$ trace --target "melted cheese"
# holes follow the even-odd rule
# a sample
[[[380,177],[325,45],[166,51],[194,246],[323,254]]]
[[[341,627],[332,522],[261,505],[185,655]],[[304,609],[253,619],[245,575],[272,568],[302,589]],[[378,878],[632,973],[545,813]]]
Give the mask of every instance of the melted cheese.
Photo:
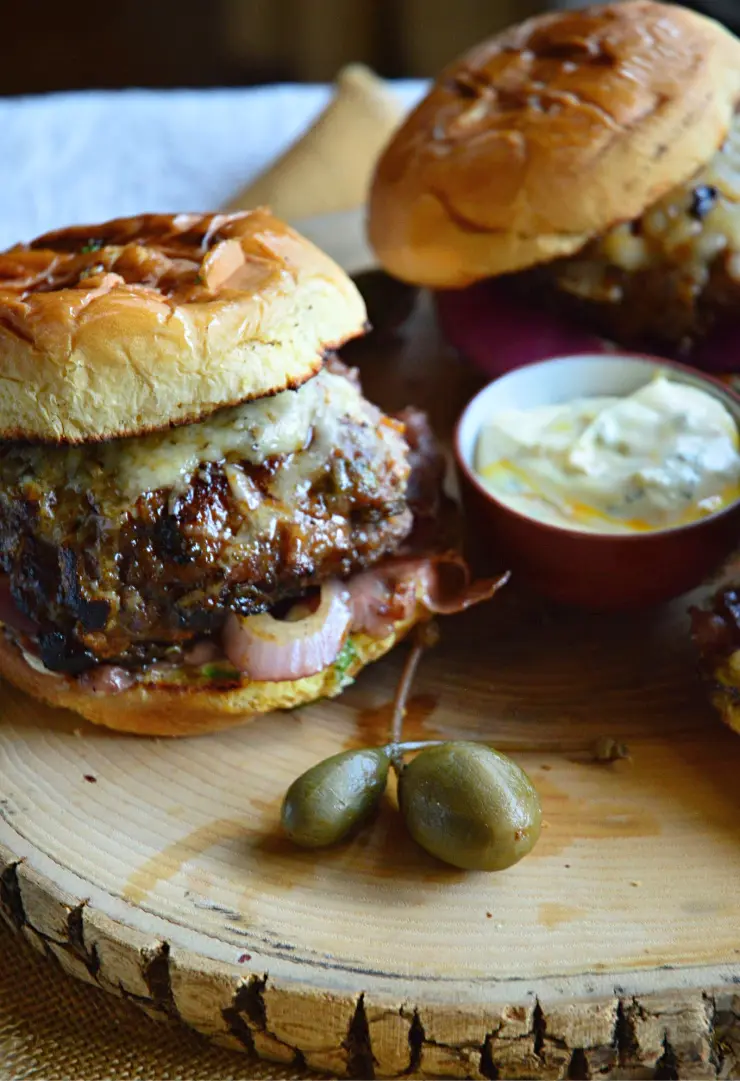
[[[316,468],[316,456],[328,455],[344,438],[348,420],[372,432],[380,413],[363,397],[359,389],[346,377],[324,370],[297,389],[218,411],[202,421],[170,430],[83,447],[5,446],[2,470],[7,481],[24,484],[43,477],[50,488],[68,487],[79,493],[104,489],[131,502],[150,490],[171,489],[175,495],[186,490],[197,468],[203,463],[238,461],[259,464],[270,457],[288,455],[310,447],[301,473],[309,477]],[[230,479],[232,486],[241,487],[237,471]]]
[[[103,448],[102,464],[108,476],[116,476],[122,493],[132,498],[144,492],[165,488],[184,489],[200,463],[222,462],[231,456],[257,465],[271,456],[287,455],[304,449],[312,439],[316,428],[325,428],[333,416],[358,414],[362,405],[361,394],[346,378],[324,371],[294,391],[285,391],[272,397],[221,410],[202,421],[165,432],[109,443]]]

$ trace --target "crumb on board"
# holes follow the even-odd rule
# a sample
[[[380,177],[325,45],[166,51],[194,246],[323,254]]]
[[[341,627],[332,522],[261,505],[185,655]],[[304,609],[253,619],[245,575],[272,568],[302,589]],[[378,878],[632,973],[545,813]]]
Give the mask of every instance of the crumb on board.
[[[592,747],[592,752],[593,760],[600,763],[607,764],[630,758],[630,754],[629,749],[626,744],[610,736],[600,736],[594,743]]]

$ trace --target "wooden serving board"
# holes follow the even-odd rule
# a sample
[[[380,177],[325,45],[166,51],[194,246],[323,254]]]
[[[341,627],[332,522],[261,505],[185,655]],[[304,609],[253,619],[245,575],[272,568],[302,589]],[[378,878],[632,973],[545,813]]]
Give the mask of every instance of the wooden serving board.
[[[178,741],[126,737],[87,725],[71,714],[40,707],[6,685],[0,687],[0,910],[32,944],[75,975],[138,1002],[157,1017],[181,1020],[220,1042],[268,1057],[358,1077],[733,1077],[733,1047],[740,1044],[739,1002],[732,994],[740,979],[740,738],[725,729],[704,702],[688,635],[687,598],[649,614],[600,617],[550,608],[513,583],[489,605],[444,622],[442,644],[423,660],[409,706],[408,737],[491,738],[528,769],[542,796],[546,825],[533,855],[501,875],[463,873],[439,864],[407,839],[390,794],[378,818],[348,845],[317,853],[295,851],[276,831],[280,802],[289,782],[314,762],[341,749],[383,742],[405,647],[364,673],[342,697],[209,737]],[[428,406],[439,429],[446,432],[479,380],[440,344],[427,306],[422,305],[405,340],[390,346],[370,342],[355,352],[369,394],[391,410],[412,401]],[[594,764],[578,748],[602,734],[627,741],[632,759],[609,766]]]

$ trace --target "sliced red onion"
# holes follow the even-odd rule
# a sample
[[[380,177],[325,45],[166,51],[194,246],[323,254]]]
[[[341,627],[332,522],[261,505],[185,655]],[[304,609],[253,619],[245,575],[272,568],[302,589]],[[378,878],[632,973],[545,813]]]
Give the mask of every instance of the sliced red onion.
[[[256,681],[277,682],[302,678],[322,671],[335,661],[340,652],[351,623],[351,611],[347,590],[340,582],[333,580],[322,585],[320,604],[314,612],[297,621],[278,620],[268,613],[243,618],[232,613],[228,617],[224,628],[223,643],[227,657],[236,668]]]
[[[83,674],[79,679],[79,684],[95,694],[106,695],[120,693],[131,688],[136,682],[136,675],[128,670],[118,666],[106,665],[101,665]]]
[[[556,356],[563,356],[585,352],[599,353],[612,351],[610,343],[579,328],[573,321],[530,307],[512,295],[506,285],[496,280],[486,280],[464,289],[436,292],[435,299],[440,326],[448,341],[487,375],[494,377],[526,364]]]

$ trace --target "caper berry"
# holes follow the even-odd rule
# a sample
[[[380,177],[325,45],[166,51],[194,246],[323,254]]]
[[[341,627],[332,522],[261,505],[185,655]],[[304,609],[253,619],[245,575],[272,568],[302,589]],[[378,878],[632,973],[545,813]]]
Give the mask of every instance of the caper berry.
[[[384,748],[371,748],[343,752],[327,758],[309,769],[292,783],[285,796],[281,811],[281,825],[291,840],[302,847],[315,848],[331,845],[343,839],[375,809],[386,787],[389,767],[389,756]]]
[[[537,793],[526,773],[512,760],[483,744],[461,741],[442,744],[422,750],[403,770],[399,780],[399,805],[411,835],[429,853],[454,866],[471,870],[502,870],[516,863],[531,851],[540,835],[541,809]]]

